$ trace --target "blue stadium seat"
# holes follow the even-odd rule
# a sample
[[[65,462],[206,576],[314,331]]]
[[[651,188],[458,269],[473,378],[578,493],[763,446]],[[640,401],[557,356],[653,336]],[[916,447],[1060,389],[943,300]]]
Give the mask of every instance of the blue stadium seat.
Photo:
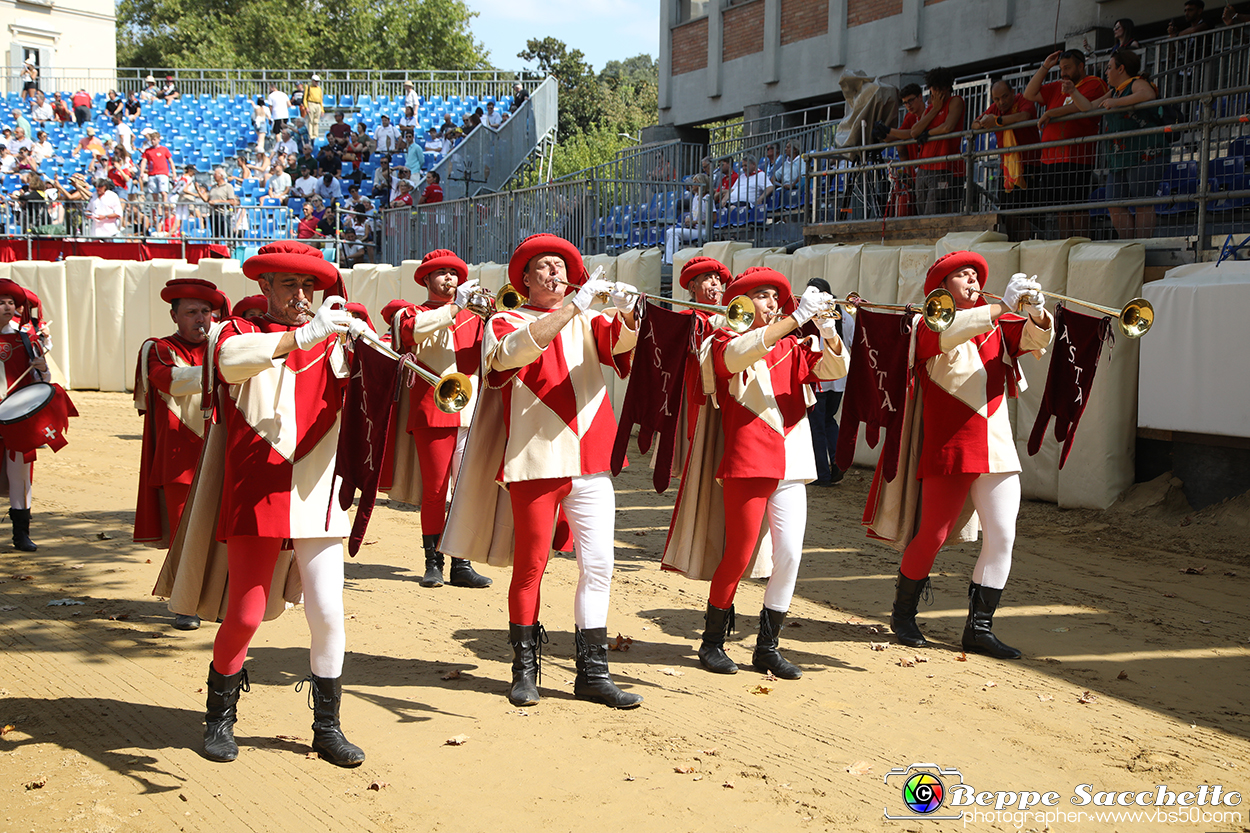
[[[1198,161],[1188,161],[1170,164],[1164,178],[1160,184],[1155,196],[1164,197],[1195,194],[1197,190]],[[1195,210],[1196,206],[1195,202],[1178,202],[1172,204],[1162,203],[1156,205],[1156,213],[1164,215],[1180,214]]]
[[[1221,157],[1210,161],[1208,170],[1213,191],[1231,191],[1246,190],[1250,185],[1250,178],[1247,178],[1245,167],[1245,158],[1241,156],[1235,157]],[[1209,204],[1210,211],[1227,211],[1244,207],[1250,203],[1250,198],[1236,197],[1234,198],[1221,199]]]

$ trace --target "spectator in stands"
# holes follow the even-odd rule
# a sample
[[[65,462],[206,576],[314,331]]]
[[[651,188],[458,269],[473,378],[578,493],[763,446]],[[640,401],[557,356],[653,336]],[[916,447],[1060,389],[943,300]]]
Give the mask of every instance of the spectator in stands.
[[[378,167],[374,173],[372,181],[372,194],[379,204],[384,204],[389,201],[392,174],[389,155],[380,155]]]
[[[116,237],[120,232],[120,222],[122,218],[122,206],[120,198],[111,188],[110,180],[103,177],[95,181],[95,194],[87,204],[86,215],[91,221],[90,232],[92,236],[110,238]]]
[[[92,119],[92,99],[89,93],[84,89],[81,88],[71,96],[71,100],[75,121],[80,127]]]
[[[431,127],[428,131],[426,140],[422,149],[426,152],[441,154],[443,149],[443,141],[435,127]]]
[[[720,204],[721,207],[753,205],[762,194],[766,187],[767,183],[762,171],[758,169],[756,157],[750,154],[745,154],[741,160],[741,171],[734,180],[730,188],[723,193]]]
[[[344,151],[344,161],[351,161],[359,168],[362,162],[368,162],[376,144],[370,135],[364,122],[359,122],[355,132],[349,138],[348,143]]]
[[[1195,34],[1209,30],[1210,26],[1204,18],[1205,6],[1204,0],[1186,0],[1183,6],[1183,16],[1181,20],[1169,21],[1167,31],[1168,37],[1175,37]]]
[[[772,181],[773,169],[778,160],[778,149],[776,143],[769,143],[765,148],[764,157],[760,163],[760,168],[764,173],[767,180]]]
[[[340,252],[339,264],[340,268],[350,268],[358,264],[367,262],[366,248],[358,242],[355,226],[349,223],[343,227],[341,234],[342,239],[339,248]]]
[[[290,97],[278,87],[276,83],[270,83],[269,94],[266,100],[272,123],[272,131],[275,135],[281,133],[286,128],[290,115]]]
[[[309,156],[312,156],[311,150],[314,143],[309,133],[306,121],[302,117],[297,117],[292,120],[291,126],[292,136],[296,143],[297,148],[297,152],[306,148]]]
[[[1101,78],[1085,74],[1085,53],[1074,49],[1049,55],[1030,80],[1024,92],[1024,97],[1047,108],[1039,120],[1042,142],[1070,140],[1093,135],[1098,131],[1098,122],[1090,117],[1055,121],[1060,117],[1079,112],[1071,93],[1077,90],[1088,101],[1100,99],[1108,90]],[[1042,148],[1040,157],[1043,190],[1038,202],[1054,205],[1086,203],[1090,197],[1096,145],[1090,143]],[[1089,236],[1089,214],[1087,210],[1058,212],[1059,231],[1062,237]],[[1046,83],[1044,78],[1058,64],[1062,80]]]
[[[18,109],[12,109],[11,114],[14,121],[14,126],[23,130],[26,136],[32,135],[32,128],[31,124],[22,114]]]
[[[26,171],[35,170],[37,163],[32,160],[31,152],[31,148],[21,148],[16,155],[14,170],[19,174]]]
[[[297,229],[297,239],[310,240],[324,237],[319,228],[320,219],[314,213],[314,207],[311,201],[305,203],[302,209],[302,214]]]
[[[420,143],[416,142],[410,131],[406,131],[406,138],[405,163],[407,168],[413,171],[419,171],[424,168],[425,152],[424,147]]]
[[[125,116],[128,121],[133,122],[137,120],[142,113],[142,104],[137,93],[133,91],[128,94],[124,107]]]
[[[345,116],[344,112],[340,110],[335,112],[334,117],[334,123],[329,127],[327,139],[330,144],[340,151],[346,147],[352,132],[350,126],[344,120]]]
[[[198,180],[198,170],[194,164],[187,164],[184,168],[184,172],[177,180],[173,189],[175,197],[176,214],[179,224],[193,217],[199,218],[203,216],[202,207],[206,204],[208,193]]]
[[[111,120],[113,127],[115,140],[131,154],[135,153],[134,134],[133,129],[124,121],[122,113],[119,112],[112,115]]]
[[[940,157],[958,154],[961,149],[961,138],[955,135],[965,128],[965,103],[963,97],[953,94],[954,72],[948,68],[937,67],[926,73],[925,84],[929,91],[929,102],[923,115],[910,130],[911,136],[920,142],[919,159],[939,161],[922,161],[916,172],[915,189],[917,214],[947,214],[957,212],[965,165],[959,160],[941,160]]]
[[[528,92],[521,83],[514,84],[514,94],[510,110],[515,113],[518,108],[530,97]]]
[[[676,182],[678,178],[678,172],[670,159],[661,151],[656,152],[657,162],[654,168],[648,172],[648,178],[653,181],[662,182]]]
[[[1153,204],[1137,205],[1133,214],[1123,201],[1153,197],[1165,173],[1167,154],[1167,136],[1161,132],[1136,136],[1113,136],[1104,151],[1108,172],[1106,188],[1110,217],[1120,239],[1148,238],[1153,236],[1156,216]],[[1140,54],[1122,49],[1109,57],[1106,73],[1109,91],[1094,101],[1087,100],[1075,87],[1070,92],[1074,103],[1082,111],[1110,111],[1103,118],[1104,133],[1115,134],[1160,127],[1163,123],[1161,108],[1139,106],[1158,98],[1158,91],[1143,72]]]
[[[714,201],[718,205],[722,204],[727,198],[730,190],[738,178],[738,174],[733,168],[731,157],[725,157],[719,161],[719,170],[715,179],[715,186],[713,194]]]
[[[161,144],[161,137],[158,132],[154,131],[147,134],[148,146],[142,151],[140,165],[140,181],[149,197],[159,202],[169,200],[172,168],[172,156],[169,150]]]
[[[305,107],[310,135],[313,140],[319,138],[321,134],[320,122],[323,112],[323,96],[319,75],[313,74],[304,96]]]
[[[419,119],[414,108],[409,106],[404,108],[404,113],[398,120],[398,127],[401,132],[406,129],[411,130],[415,130],[419,123]]]
[[[340,173],[342,166],[341,158],[335,148],[331,143],[323,146],[317,157],[316,166],[320,174],[330,173],[336,176]]]
[[[7,144],[0,146],[0,174],[9,175],[16,173],[16,158],[9,150]]]
[[[86,151],[90,152],[94,157],[104,157],[106,153],[103,145],[96,135],[96,130],[94,126],[88,125],[83,135],[75,149],[75,153]]]
[[[156,79],[150,74],[145,77],[144,82],[145,85],[140,94],[141,102],[151,104],[158,100],[159,89],[156,85]]]
[[[793,141],[786,141],[784,157],[774,163],[772,176],[767,187],[757,200],[757,204],[763,204],[776,192],[781,191],[781,197],[778,201],[778,205],[785,205],[785,197],[787,193],[802,188],[803,180],[806,170],[805,162]]]
[[[456,129],[456,127],[449,112],[444,115],[444,121],[439,130],[440,134],[445,138],[449,137]]]
[[[24,59],[22,71],[20,73],[20,79],[22,83],[21,97],[24,101],[28,101],[36,95],[39,91],[39,70],[35,63],[34,58],[29,56]]]
[[[332,172],[325,172],[317,185],[315,194],[323,201],[326,206],[331,208],[336,207],[339,202],[342,198],[342,193],[341,186],[338,180]]]
[[[181,94],[177,87],[174,76],[170,75],[165,77],[165,82],[156,96],[167,103],[178,100]]]
[[[285,206],[290,195],[293,181],[282,163],[278,162],[273,165],[267,187],[268,197],[279,200]]]
[[[303,145],[303,151],[298,160],[297,169],[306,168],[311,172],[315,174],[318,170],[318,161],[317,157],[313,152],[313,147],[311,143]]]
[[[43,130],[39,130],[36,134],[36,140],[31,147],[32,157],[37,165],[41,164],[44,160],[51,159],[55,153],[55,149],[48,140],[48,134]]]
[[[411,195],[412,189],[412,182],[406,179],[402,179],[398,181],[398,195],[386,206],[389,208],[394,208],[411,207],[414,203]]]
[[[689,183],[690,199],[690,211],[685,212],[679,224],[665,229],[665,247],[663,257],[665,263],[671,264],[675,253],[686,244],[696,242],[705,238],[711,223],[712,204],[710,178],[705,172],[691,176]]]
[[[47,123],[53,120],[54,116],[52,105],[44,96],[42,92],[38,92],[32,102],[31,117],[34,123],[42,127],[46,127]]]
[[[104,114],[108,117],[121,113],[124,103],[115,90],[109,90],[106,95],[106,101],[104,107]]]
[[[1235,11],[1232,3],[1227,3],[1223,10],[1221,19],[1226,26],[1231,26],[1247,22],[1247,18]]]
[[[420,197],[418,204],[431,204],[442,202],[444,198],[443,191],[440,184],[441,177],[439,173],[435,171],[429,171],[426,175],[426,186]]]
[[[400,181],[408,181],[411,190],[416,192],[416,185],[412,180],[411,169],[405,165],[401,165],[394,168],[394,175],[391,188],[392,195],[398,194]]]
[[[1111,55],[1122,49],[1135,49],[1141,46],[1135,38],[1135,24],[1130,18],[1123,18],[1115,21],[1113,28],[1113,35],[1116,43],[1112,48]]]
[[[233,186],[228,182],[224,168],[215,167],[212,174],[214,183],[208,192],[208,197],[210,233],[213,238],[222,239],[233,236],[234,225],[232,221],[239,202]]]
[[[481,107],[477,107],[468,119],[464,130],[466,133],[471,131],[480,125],[484,116],[484,112]]]
[[[228,182],[241,184],[245,181],[253,177],[252,172],[247,160],[247,153],[242,151],[238,153],[234,166],[228,175]]]
[[[399,140],[399,131],[391,125],[389,116],[383,114],[380,118],[380,124],[375,130],[373,135],[378,153],[385,154],[393,153]]]
[[[285,128],[279,132],[275,141],[274,153],[284,156],[298,153],[298,146],[293,137],[290,128]]]
[[[404,83],[405,92],[402,103],[406,110],[410,108],[413,112],[420,110],[420,97],[415,91],[413,81],[407,80]]]
[[[301,165],[299,170],[300,176],[293,182],[293,189],[297,195],[306,200],[315,195],[317,191],[318,178],[313,176],[311,171],[307,166]]]
[[[1036,204],[1036,195],[1042,184],[1039,151],[1027,147],[1041,141],[1036,125],[1017,127],[1013,125],[1035,122],[1037,118],[1036,105],[1022,94],[1016,92],[1007,80],[999,80],[991,86],[992,104],[972,124],[975,129],[999,128],[995,133],[999,157],[1001,173],[997,199],[1000,209],[1023,208]],[[1017,241],[1028,238],[1029,221],[1025,215],[1012,214],[1005,217],[1005,224],[1010,238]],[[1017,148],[1022,150],[1006,152],[1006,148]]]
[[[488,101],[486,105],[485,120],[487,126],[493,129],[497,129],[501,127],[503,121],[501,115],[496,109],[494,101]]]
[[[23,148],[29,150],[33,144],[23,127],[19,125],[13,131],[12,137],[8,143],[8,148],[10,152],[16,156]]]
[[[302,118],[306,116],[306,110],[304,104],[304,85],[298,82],[289,98],[289,106],[292,110],[293,116]]]
[[[272,169],[272,165],[267,154],[262,150],[258,150],[254,156],[254,160],[251,166],[252,176],[262,185],[266,185],[271,174]]]
[[[128,197],[132,189],[133,182],[137,173],[137,169],[132,160],[125,146],[118,146],[112,153],[107,169],[107,177],[112,183],[115,191],[122,197]]]
[[[60,92],[54,93],[52,108],[55,117],[60,123],[65,124],[75,119],[74,116],[67,103],[63,98]]]
[[[263,97],[258,96],[253,103],[251,117],[256,133],[255,147],[260,151],[264,151],[268,129],[270,113]]]

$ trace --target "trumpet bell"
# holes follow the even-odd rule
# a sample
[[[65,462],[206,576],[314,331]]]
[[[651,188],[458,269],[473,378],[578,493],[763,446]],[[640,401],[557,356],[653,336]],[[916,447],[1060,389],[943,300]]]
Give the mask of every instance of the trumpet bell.
[[[1126,337],[1135,339],[1141,337],[1149,331],[1153,323],[1154,317],[1154,312],[1152,304],[1144,298],[1135,298],[1126,304],[1120,314],[1118,321],[1120,329]]]
[[[453,372],[441,377],[436,384],[434,393],[436,407],[442,412],[451,414],[461,412],[468,404],[472,395],[472,382],[466,375],[457,372]]]
[[[509,283],[503,286],[495,297],[495,304],[497,309],[506,310],[515,310],[525,303],[524,297]]]
[[[949,328],[954,320],[956,308],[953,296],[949,291],[943,288],[937,288],[925,298],[923,318],[926,325],[934,332],[943,332]]]
[[[755,317],[755,307],[753,302],[745,296],[737,296],[731,300],[725,309],[725,317],[729,328],[736,333],[744,333],[752,327]]]

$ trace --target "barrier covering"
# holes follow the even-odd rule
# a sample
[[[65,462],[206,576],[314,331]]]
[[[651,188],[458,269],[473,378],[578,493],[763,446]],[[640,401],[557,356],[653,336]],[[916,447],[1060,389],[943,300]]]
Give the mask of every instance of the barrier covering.
[[[900,303],[920,303],[925,298],[924,283],[926,274],[936,259],[934,246],[910,245],[898,247],[899,257],[898,276],[895,302]]]
[[[788,276],[795,287],[806,286],[810,279],[819,277],[828,280],[825,266],[828,253],[842,244],[816,244],[798,249],[793,255],[793,259]]]
[[[231,254],[226,246],[188,243],[185,247],[179,242],[160,243],[148,242],[115,242],[103,239],[91,240],[70,240],[62,238],[32,239],[28,248],[26,240],[0,240],[0,262],[15,262],[28,260],[57,261],[70,257],[98,257],[103,259],[147,261],[160,258],[167,259],[182,259],[184,254],[188,263],[197,263],[200,259],[225,258]]]
[[[682,297],[680,286],[678,279],[682,269],[689,260],[701,255],[706,254],[702,248],[685,248],[674,253],[672,265],[673,273],[673,285],[672,292],[669,297]]]
[[[1245,372],[1211,373],[1212,363],[1235,369],[1242,363],[1234,359],[1238,352],[1228,341],[1241,329],[1245,311],[1250,308],[1250,262],[1225,261],[1217,267],[1210,263],[1184,265],[1167,271],[1164,279],[1146,284],[1141,294],[1155,306],[1156,318],[1152,329],[1140,344],[1140,376],[1147,382],[1139,387],[1138,425],[1147,428],[1250,438],[1250,399],[1244,383]]]

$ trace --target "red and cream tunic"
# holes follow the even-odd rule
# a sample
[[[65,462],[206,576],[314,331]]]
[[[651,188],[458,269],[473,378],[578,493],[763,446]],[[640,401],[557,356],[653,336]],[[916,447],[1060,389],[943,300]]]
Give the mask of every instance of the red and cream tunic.
[[[430,300],[423,305],[402,310],[400,314],[399,333],[403,349],[414,353],[419,365],[439,377],[455,371],[468,375],[473,383],[473,397],[465,408],[458,413],[447,414],[438,409],[434,401],[433,386],[418,376],[410,391],[411,403],[407,428],[409,434],[420,428],[440,428],[469,427],[476,400],[483,328],[482,318],[467,310],[461,310],[453,316],[451,303]]]
[[[617,311],[579,313],[566,325],[544,351],[530,335],[530,325],[552,310],[527,305],[491,317],[485,329],[483,352],[488,386],[501,389],[507,438],[502,463],[495,479],[502,484],[528,480],[577,477],[609,471],[617,424],[600,364],[608,365],[623,379],[628,373],[638,331],[628,328]]]
[[[193,344],[176,334],[162,338],[146,340],[141,347],[136,373],[135,406],[144,416],[139,492],[135,525],[135,541],[149,542],[162,540],[162,520],[158,490],[168,485],[177,484],[189,486],[193,479],[204,440],[206,425],[201,409],[202,395],[202,367],[208,342]]]
[[[27,331],[23,331],[14,320],[9,320],[0,330],[0,364],[3,368],[3,388],[0,388],[0,401],[13,392],[43,379],[42,374],[31,368],[30,356],[26,345],[27,341],[34,343],[39,343]],[[22,458],[27,464],[36,460],[36,451],[23,453],[13,452],[14,459]],[[0,457],[7,457],[7,450],[0,440]],[[42,349],[46,353],[46,345]]]
[[[342,403],[349,370],[346,355],[337,338],[326,339],[307,350],[295,350],[280,359],[272,356],[283,334],[296,328],[263,317],[250,320],[232,319],[224,324],[216,341],[214,359],[216,376],[228,387],[221,403],[227,438],[223,492],[217,531],[218,541],[237,535],[287,538],[346,537],[351,530],[348,515],[331,496]]]
[[[943,334],[922,327],[918,328],[915,363],[923,393],[923,441],[918,472],[919,477],[965,473],[1009,473],[1022,471],[1005,402],[1006,386],[1016,383],[1015,359],[1031,351],[1044,352],[1054,338],[1053,327],[1044,331],[1027,318],[1009,312],[994,323],[988,304],[957,312],[953,323]]]
[[[721,409],[726,451],[715,476],[719,482],[727,478],[761,478],[810,481],[817,477],[807,410],[815,401],[809,384],[840,378],[847,373],[848,350],[835,353],[828,342],[786,335],[770,349],[765,344],[765,327],[737,335],[723,328],[713,334],[710,355],[715,376],[717,403]]]

